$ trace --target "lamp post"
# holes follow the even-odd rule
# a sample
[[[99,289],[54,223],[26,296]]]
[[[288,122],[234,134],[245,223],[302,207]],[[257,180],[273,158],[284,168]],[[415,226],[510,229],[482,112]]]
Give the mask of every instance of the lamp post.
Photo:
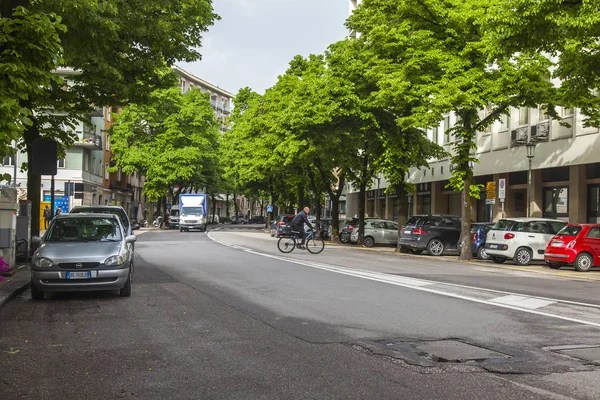
[[[536,144],[530,141],[526,145],[527,154],[528,162],[528,177],[527,200],[527,217],[531,217],[531,194],[532,172],[532,161],[535,155],[535,150]]]

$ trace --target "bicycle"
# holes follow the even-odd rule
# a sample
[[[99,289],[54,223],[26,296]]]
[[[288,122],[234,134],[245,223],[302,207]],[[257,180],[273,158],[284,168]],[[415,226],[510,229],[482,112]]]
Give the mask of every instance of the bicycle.
[[[279,250],[283,253],[289,253],[293,251],[296,247],[300,245],[301,239],[298,235],[299,232],[291,232],[294,234],[290,237],[281,237],[279,240],[277,245]],[[325,245],[323,239],[315,237],[315,232],[311,230],[307,234],[305,243],[305,247],[310,253],[314,254],[318,254],[323,251]]]

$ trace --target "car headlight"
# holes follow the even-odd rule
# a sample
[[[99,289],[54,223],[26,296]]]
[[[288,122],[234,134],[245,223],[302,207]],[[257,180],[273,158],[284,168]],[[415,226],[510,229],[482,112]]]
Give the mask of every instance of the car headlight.
[[[104,264],[107,266],[119,265],[124,264],[125,261],[123,257],[119,255],[115,255],[108,258],[106,260]]]
[[[48,268],[54,266],[53,262],[50,259],[42,257],[40,257],[35,259],[34,260],[34,265],[39,268]]]

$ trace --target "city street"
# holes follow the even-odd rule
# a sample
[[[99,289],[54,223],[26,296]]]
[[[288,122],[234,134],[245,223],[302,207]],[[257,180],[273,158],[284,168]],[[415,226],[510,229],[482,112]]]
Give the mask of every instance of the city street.
[[[117,293],[67,293],[49,296],[43,301],[33,301],[28,290],[0,309],[0,398],[5,399],[370,399],[596,399],[600,390],[600,270],[584,274],[568,270],[553,271],[539,265],[526,268],[457,262],[452,258],[401,255],[379,249],[360,249],[348,246],[328,246],[318,256],[298,249],[287,255],[277,251],[276,240],[257,226],[218,226],[207,233],[147,230],[138,237],[132,297],[120,298]]]

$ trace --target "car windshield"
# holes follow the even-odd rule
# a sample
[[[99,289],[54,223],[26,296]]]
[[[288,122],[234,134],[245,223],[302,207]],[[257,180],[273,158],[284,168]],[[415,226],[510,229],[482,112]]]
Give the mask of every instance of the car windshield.
[[[577,236],[582,229],[582,227],[581,226],[573,225],[568,225],[559,231],[557,235],[562,236]]]
[[[99,208],[76,208],[70,211],[70,213],[85,213],[89,214],[91,213],[96,214],[100,214],[117,215],[121,221],[124,227],[128,225],[128,221],[126,220],[124,215],[123,215],[118,211],[113,209]]]
[[[202,207],[183,207],[181,213],[184,215],[204,215],[204,211]]]
[[[491,229],[492,230],[497,230],[502,231],[509,230],[512,225],[513,225],[514,221],[504,219],[497,221]]]
[[[120,228],[116,221],[112,218],[105,218],[100,217],[96,218],[80,218],[58,219],[52,225],[45,239],[46,242],[84,242],[95,241],[112,242],[122,240]]]
[[[179,210],[177,209],[172,209],[170,212],[170,216],[179,216]]]

